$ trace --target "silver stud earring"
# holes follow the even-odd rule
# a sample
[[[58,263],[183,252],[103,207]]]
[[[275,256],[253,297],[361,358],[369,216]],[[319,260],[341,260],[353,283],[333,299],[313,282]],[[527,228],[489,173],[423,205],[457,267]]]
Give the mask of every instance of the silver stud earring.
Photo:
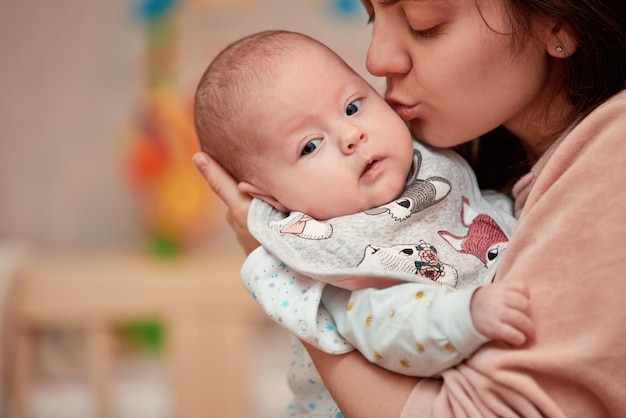
[[[563,52],[563,47],[559,45],[557,46],[556,46],[555,50],[557,50],[555,51],[559,53]]]

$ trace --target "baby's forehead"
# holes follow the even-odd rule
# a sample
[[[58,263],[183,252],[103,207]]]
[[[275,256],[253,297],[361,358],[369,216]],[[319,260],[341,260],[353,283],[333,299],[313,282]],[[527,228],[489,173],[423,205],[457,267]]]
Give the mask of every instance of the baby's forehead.
[[[230,103],[239,108],[237,115],[248,122],[241,128],[256,131],[262,130],[258,125],[270,126],[274,133],[279,130],[289,132],[294,129],[290,125],[302,125],[303,121],[323,112],[328,104],[343,100],[351,92],[365,90],[361,78],[340,58],[325,46],[309,41],[303,41],[289,46],[288,50],[271,58],[265,57],[266,61],[255,69],[250,69],[253,73],[241,76],[246,79],[235,101]],[[271,135],[264,131],[263,135]]]

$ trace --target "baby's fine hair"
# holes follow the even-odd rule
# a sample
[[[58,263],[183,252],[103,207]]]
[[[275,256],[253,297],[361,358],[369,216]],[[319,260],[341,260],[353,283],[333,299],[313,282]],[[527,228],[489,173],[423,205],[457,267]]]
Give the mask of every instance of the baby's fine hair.
[[[273,79],[272,75],[281,59],[288,56],[295,48],[301,48],[303,43],[324,46],[309,36],[299,33],[280,30],[270,30],[249,35],[230,44],[215,57],[206,70],[200,80],[195,94],[194,107],[195,126],[202,150],[218,161],[238,181],[249,179],[253,168],[250,156],[255,155],[255,133],[247,114],[247,102],[251,100],[259,89],[260,83],[270,83]]]

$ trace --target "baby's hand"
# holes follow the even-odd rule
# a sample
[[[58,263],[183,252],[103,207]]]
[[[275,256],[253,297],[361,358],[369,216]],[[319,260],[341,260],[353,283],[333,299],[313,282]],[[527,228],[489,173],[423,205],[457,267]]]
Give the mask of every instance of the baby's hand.
[[[496,282],[477,289],[472,298],[470,304],[470,311],[473,323],[477,331],[490,339],[503,341],[515,345],[522,345],[534,333],[534,326],[530,317],[530,292],[525,284],[517,282]]]

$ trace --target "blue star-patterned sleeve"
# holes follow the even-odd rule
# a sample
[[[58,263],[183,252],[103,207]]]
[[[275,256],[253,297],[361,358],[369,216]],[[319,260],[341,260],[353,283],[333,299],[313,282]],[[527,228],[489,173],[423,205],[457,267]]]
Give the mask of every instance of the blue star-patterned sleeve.
[[[322,291],[326,284],[322,282],[313,280],[291,269],[263,248],[259,247],[247,258],[241,270],[241,280],[243,285],[271,319],[300,339],[311,344],[328,353],[337,354],[348,352],[354,348],[338,333],[334,321],[321,302]]]

